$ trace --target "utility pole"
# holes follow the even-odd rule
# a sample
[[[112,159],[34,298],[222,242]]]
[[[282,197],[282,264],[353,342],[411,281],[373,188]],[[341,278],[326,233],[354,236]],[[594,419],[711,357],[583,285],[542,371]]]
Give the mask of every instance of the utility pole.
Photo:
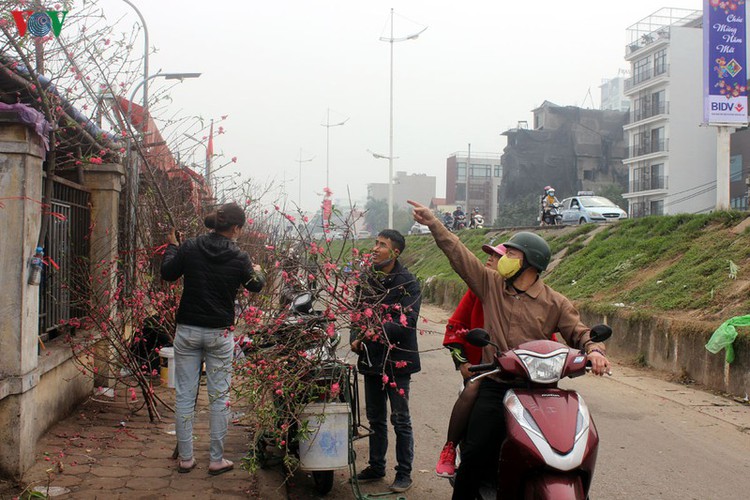
[[[297,203],[300,210],[302,206],[301,200],[302,192],[302,163],[310,162],[316,157],[314,156],[308,159],[302,160],[302,147],[299,150],[299,159],[294,161],[298,162],[299,169],[298,172],[298,198]]]

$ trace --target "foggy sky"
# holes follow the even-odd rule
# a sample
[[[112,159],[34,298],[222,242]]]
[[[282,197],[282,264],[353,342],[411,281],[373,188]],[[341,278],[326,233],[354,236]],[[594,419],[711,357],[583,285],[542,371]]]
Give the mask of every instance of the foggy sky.
[[[299,148],[303,148],[303,160],[315,155],[314,161],[302,164],[303,208],[316,209],[325,183],[326,147],[325,109],[331,108],[331,123],[349,118],[345,126],[330,128],[330,176],[335,198],[346,196],[347,186],[354,199],[364,201],[368,182],[387,182],[388,160],[374,159],[366,149],[388,155],[389,111],[389,44],[378,39],[389,34],[389,8],[396,10],[394,37],[407,36],[429,26],[418,39],[394,44],[394,157],[394,170],[437,176],[437,196],[445,195],[445,157],[471,144],[472,152],[501,152],[506,143],[500,134],[521,120],[531,121],[531,110],[547,99],[561,105],[585,105],[599,106],[599,84],[628,66],[624,60],[627,27],[664,6],[701,9],[699,0],[672,0],[665,5],[648,0],[613,2],[542,0],[531,2],[499,0],[402,0],[398,2],[338,0],[299,0],[200,2],[193,0],[134,0],[146,19],[152,44],[159,51],[151,56],[151,70],[203,72],[201,78],[183,82],[172,91],[173,107],[184,115],[229,116],[222,124],[228,133],[215,138],[215,150],[239,161],[231,167],[245,176],[278,183],[285,179],[289,201],[297,201]],[[135,22],[135,13],[122,2],[111,0],[101,4],[114,18],[124,14]]]

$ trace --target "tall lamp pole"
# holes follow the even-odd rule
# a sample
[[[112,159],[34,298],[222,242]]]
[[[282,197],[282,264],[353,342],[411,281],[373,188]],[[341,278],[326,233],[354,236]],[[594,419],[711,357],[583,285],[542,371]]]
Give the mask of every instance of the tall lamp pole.
[[[393,135],[393,84],[394,80],[393,75],[393,46],[394,42],[400,42],[415,39],[428,28],[426,27],[417,33],[401,38],[394,38],[394,22],[393,24],[394,11],[391,7],[390,37],[380,37],[380,41],[382,41],[390,43],[390,117],[389,140],[389,153],[388,157],[389,161],[388,201],[388,227],[393,228]]]
[[[347,118],[341,122],[332,124],[330,122],[330,108],[327,109],[326,123],[323,123],[320,125],[326,127],[326,187],[330,189],[329,174],[329,143],[330,145],[329,136],[331,127],[342,126],[347,122],[349,118]]]
[[[298,206],[301,210],[301,206],[302,178],[302,163],[310,162],[316,157],[314,156],[308,159],[302,160],[302,147],[299,150],[299,159],[294,161],[299,164],[299,168],[298,175],[299,173],[298,182],[298,201],[297,199]]]
[[[148,78],[149,62],[149,39],[147,26],[144,17],[136,6],[130,0],[122,0],[134,9],[141,21],[144,31],[144,58],[143,77],[143,81],[147,82]],[[147,113],[148,107],[148,87],[147,83],[144,83],[143,88],[143,101],[142,106]]]

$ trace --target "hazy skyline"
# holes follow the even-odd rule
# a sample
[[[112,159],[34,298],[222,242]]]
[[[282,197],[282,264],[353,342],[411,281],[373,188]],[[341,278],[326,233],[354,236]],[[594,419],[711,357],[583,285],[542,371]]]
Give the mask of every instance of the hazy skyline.
[[[202,76],[173,88],[171,112],[208,117],[229,116],[222,124],[227,133],[215,138],[215,151],[239,160],[223,172],[233,169],[261,181],[286,181],[289,201],[297,201],[299,150],[314,161],[303,163],[302,207],[316,210],[325,183],[326,147],[326,109],[331,108],[331,123],[349,118],[344,126],[330,128],[330,182],[335,197],[346,197],[347,185],[354,200],[365,200],[367,182],[387,182],[388,160],[372,158],[367,149],[388,155],[389,111],[389,44],[378,39],[388,35],[390,7],[396,11],[395,37],[409,35],[428,25],[419,39],[394,44],[394,157],[394,170],[437,176],[437,196],[445,194],[445,160],[451,153],[471,147],[473,152],[501,153],[506,141],[500,134],[520,121],[531,121],[531,110],[547,100],[563,105],[585,105],[599,106],[601,79],[616,77],[619,69],[629,68],[624,59],[627,28],[662,7],[702,9],[700,0],[674,0],[666,4],[643,0],[613,3],[572,0],[564,2],[548,0],[534,2],[413,0],[356,2],[337,0],[281,0],[277,3],[228,1],[217,5],[189,0],[135,1],[148,23],[151,45],[159,50],[151,56],[151,70],[203,72]],[[101,4],[113,19],[125,15],[128,22],[136,22],[135,13],[121,1],[113,0]],[[196,161],[203,162],[198,149]]]

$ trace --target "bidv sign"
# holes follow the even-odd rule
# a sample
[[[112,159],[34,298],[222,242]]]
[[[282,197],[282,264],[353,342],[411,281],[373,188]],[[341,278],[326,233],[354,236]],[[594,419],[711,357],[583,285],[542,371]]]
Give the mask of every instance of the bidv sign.
[[[42,37],[47,36],[51,31],[57,38],[59,35],[68,11],[39,11],[25,10],[23,11],[11,11],[15,23],[18,30],[19,36],[23,37],[27,32],[36,37]]]
[[[734,111],[741,112],[744,110],[744,106],[740,103],[720,102],[711,102],[710,107],[712,111],[727,111],[731,112]]]

